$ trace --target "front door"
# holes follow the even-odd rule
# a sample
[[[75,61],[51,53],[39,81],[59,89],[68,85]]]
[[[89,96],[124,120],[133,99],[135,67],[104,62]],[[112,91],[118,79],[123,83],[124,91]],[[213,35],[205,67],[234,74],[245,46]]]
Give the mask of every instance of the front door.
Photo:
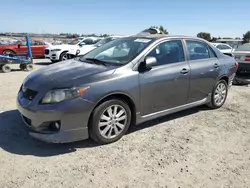
[[[188,63],[185,59],[183,47],[181,40],[170,40],[162,42],[152,49],[146,56],[155,57],[157,60],[157,65],[153,66],[151,70],[140,72],[139,77],[140,85],[141,107],[141,114],[142,116],[172,108],[186,104],[189,90],[189,84],[190,68]]]
[[[189,62],[192,72],[191,70],[190,81],[190,91],[189,95],[188,102],[189,103],[195,102],[203,99],[207,97],[209,93],[211,93],[217,81],[221,67],[220,66],[219,60],[217,59],[216,54],[211,47],[208,46],[205,42],[193,40],[185,40],[187,48]]]
[[[27,55],[28,51],[27,42],[25,41],[23,41],[19,43],[19,45],[16,50],[18,54],[23,55]],[[35,43],[32,39],[30,42],[32,54],[32,56],[39,56],[39,54],[41,54],[40,50],[40,46],[35,45]]]

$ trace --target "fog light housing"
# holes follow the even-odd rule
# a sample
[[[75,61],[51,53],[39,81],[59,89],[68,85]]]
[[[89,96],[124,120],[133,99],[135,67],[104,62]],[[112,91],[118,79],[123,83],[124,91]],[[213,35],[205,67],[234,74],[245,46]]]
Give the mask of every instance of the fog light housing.
[[[53,121],[55,122],[51,122],[49,125],[49,130],[54,131],[59,131],[61,127],[61,122],[59,121]]]

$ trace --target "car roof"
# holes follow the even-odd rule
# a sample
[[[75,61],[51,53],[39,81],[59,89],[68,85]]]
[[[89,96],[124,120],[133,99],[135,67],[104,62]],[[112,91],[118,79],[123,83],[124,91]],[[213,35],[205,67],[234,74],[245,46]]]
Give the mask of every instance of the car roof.
[[[130,37],[140,37],[152,39],[157,39],[172,38],[187,39],[194,39],[198,40],[205,41],[205,40],[198,37],[191,36],[179,35],[174,35],[158,34],[139,34],[135,35],[128,36]]]

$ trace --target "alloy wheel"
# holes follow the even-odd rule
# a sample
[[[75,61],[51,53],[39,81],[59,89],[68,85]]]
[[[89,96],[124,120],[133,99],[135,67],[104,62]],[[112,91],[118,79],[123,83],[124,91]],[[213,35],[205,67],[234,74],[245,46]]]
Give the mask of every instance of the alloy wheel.
[[[127,123],[128,119],[128,117],[125,109],[120,105],[114,105],[110,106],[104,110],[100,117],[100,120],[98,125],[99,131],[102,136],[107,139],[111,139],[116,137],[119,136],[124,129]]]
[[[214,94],[214,101],[217,106],[219,106],[224,103],[224,102],[226,98],[227,88],[226,88],[227,86],[223,83],[219,83],[221,84],[218,84]]]

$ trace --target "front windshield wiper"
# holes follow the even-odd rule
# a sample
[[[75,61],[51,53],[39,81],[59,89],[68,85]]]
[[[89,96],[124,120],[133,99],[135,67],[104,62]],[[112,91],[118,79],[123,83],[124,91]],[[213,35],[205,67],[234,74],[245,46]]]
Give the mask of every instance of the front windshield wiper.
[[[107,66],[107,63],[104,61],[94,58],[86,58],[86,60],[91,61],[92,61],[97,64],[103,64],[101,65]]]

